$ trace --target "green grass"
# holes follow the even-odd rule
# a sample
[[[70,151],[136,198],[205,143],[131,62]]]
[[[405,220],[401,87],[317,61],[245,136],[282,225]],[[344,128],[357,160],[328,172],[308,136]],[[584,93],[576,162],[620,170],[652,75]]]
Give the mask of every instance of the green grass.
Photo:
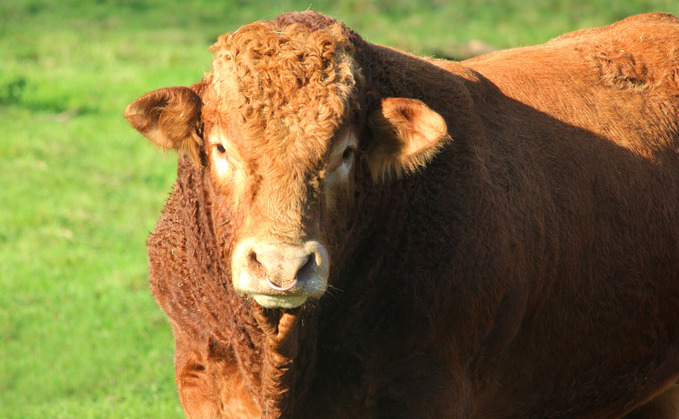
[[[182,418],[174,384],[172,335],[163,313],[156,307],[148,289],[144,242],[173,183],[175,162],[173,154],[163,155],[126,125],[121,113],[129,102],[149,90],[170,85],[187,85],[201,78],[211,62],[207,48],[219,34],[254,20],[276,17],[282,11],[307,9],[310,1],[288,0],[266,2],[175,0],[164,1],[0,0],[0,241],[0,418]],[[443,0],[325,0],[311,3],[313,9],[338,17],[371,41],[401,47],[420,54],[457,55],[462,44],[475,38],[500,48],[539,43],[575,28],[603,25],[640,12],[661,10],[679,12],[673,1],[542,1],[538,6],[524,7],[524,0],[451,2]]]

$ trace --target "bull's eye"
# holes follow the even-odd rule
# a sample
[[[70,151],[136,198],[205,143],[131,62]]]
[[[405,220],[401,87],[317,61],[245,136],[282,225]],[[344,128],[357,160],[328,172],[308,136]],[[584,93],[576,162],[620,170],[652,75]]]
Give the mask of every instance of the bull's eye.
[[[348,163],[352,158],[355,152],[355,148],[352,146],[348,146],[344,151],[342,155],[342,162],[344,163]]]
[[[337,153],[332,155],[328,164],[327,169],[328,173],[332,173],[338,171],[347,174],[347,170],[351,167],[356,151],[356,146],[353,144],[348,144],[341,154]]]
[[[216,148],[219,153],[225,153],[226,151],[225,147],[221,144],[216,144]]]

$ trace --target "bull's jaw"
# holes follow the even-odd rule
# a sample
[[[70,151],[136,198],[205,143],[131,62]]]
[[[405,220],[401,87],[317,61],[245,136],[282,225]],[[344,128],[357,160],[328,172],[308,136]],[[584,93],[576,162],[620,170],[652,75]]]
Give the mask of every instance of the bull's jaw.
[[[262,307],[273,309],[290,309],[302,306],[309,298],[319,298],[326,292],[329,269],[329,258],[326,250],[321,244],[315,241],[308,241],[300,245],[262,243],[253,239],[240,242],[236,246],[232,257],[233,281],[235,290],[244,295],[252,297]]]

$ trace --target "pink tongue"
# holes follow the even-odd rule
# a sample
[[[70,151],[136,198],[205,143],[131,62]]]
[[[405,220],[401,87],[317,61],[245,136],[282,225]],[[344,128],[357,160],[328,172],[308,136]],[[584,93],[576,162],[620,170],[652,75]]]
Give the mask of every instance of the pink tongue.
[[[278,291],[287,291],[291,289],[297,285],[297,280],[295,277],[295,280],[291,282],[288,286],[285,287],[281,287],[275,284],[267,277],[267,283],[271,289]]]

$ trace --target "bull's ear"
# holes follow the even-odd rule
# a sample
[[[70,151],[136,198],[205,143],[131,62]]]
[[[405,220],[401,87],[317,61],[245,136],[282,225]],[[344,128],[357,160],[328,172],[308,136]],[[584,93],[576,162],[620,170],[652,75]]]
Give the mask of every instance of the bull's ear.
[[[366,155],[372,176],[375,181],[383,180],[391,176],[400,177],[409,174],[426,165],[446,142],[450,140],[447,130],[447,126],[441,115],[431,109],[424,103],[416,99],[398,98],[387,98],[382,100],[380,108],[372,112],[368,118],[368,126],[372,133],[372,140],[366,151]]]
[[[185,87],[169,87],[150,92],[132,102],[125,111],[125,116],[132,126],[150,140],[164,149],[174,149],[186,152],[196,164],[200,164],[200,147],[203,141],[200,135],[202,101],[193,89]]]

